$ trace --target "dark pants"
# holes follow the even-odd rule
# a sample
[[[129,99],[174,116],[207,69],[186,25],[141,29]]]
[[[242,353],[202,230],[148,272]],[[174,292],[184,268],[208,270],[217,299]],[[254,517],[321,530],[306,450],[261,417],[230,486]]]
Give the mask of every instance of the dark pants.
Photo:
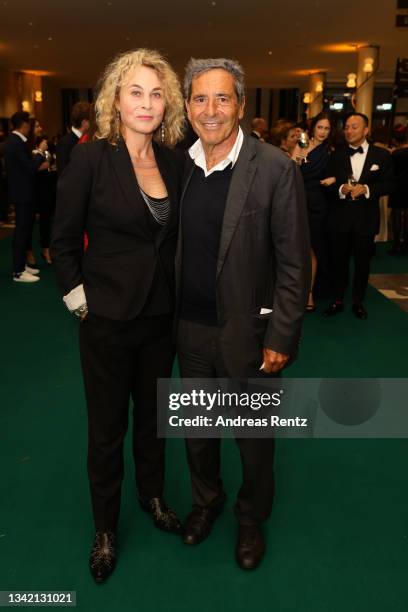
[[[15,203],[15,226],[12,249],[13,253],[13,267],[14,273],[20,273],[25,270],[26,258],[26,251],[31,240],[31,234],[35,216],[35,205],[31,202],[27,202],[23,203]]]
[[[42,249],[46,249],[50,246],[52,222],[55,211],[56,189],[56,172],[49,172],[46,170],[37,173],[34,192],[35,206],[35,210],[39,215],[39,222],[40,244]],[[31,228],[30,239],[27,250],[32,250],[32,235],[35,219],[33,219],[33,227]]]
[[[360,235],[353,231],[345,233],[333,232],[331,242],[334,280],[333,278],[334,293],[335,299],[343,299],[348,284],[350,260],[353,255],[354,271],[352,285],[352,295],[353,303],[358,304],[362,303],[364,299],[369,277],[369,264],[374,251],[374,235]]]
[[[170,378],[174,355],[171,337],[172,319],[170,315],[142,317],[126,322],[114,321],[90,314],[80,325],[80,345],[81,359],[88,411],[88,470],[95,526],[98,531],[115,530],[119,518],[121,488],[124,472],[123,444],[128,425],[129,399],[133,399],[133,453],[135,465],[136,485],[140,497],[146,500],[163,495],[165,460],[165,440],[157,438],[157,401],[156,382],[159,377]]]
[[[274,439],[257,439],[235,438],[240,452],[242,468],[242,482],[236,501],[235,512],[240,523],[255,523],[263,521],[269,516],[272,508],[274,489],[273,464],[274,454]],[[210,327],[187,321],[181,319],[179,323],[177,349],[181,378],[228,378],[219,345],[219,331],[217,327]],[[220,459],[221,439],[186,439],[187,456],[191,475],[193,502],[194,506],[207,507],[215,507],[223,503],[225,495],[220,474]]]

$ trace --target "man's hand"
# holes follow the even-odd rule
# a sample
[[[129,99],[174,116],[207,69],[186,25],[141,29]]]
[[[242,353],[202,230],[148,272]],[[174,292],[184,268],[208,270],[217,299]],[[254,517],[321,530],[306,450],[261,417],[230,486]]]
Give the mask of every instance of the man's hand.
[[[367,193],[367,189],[366,185],[358,184],[352,188],[351,191],[351,195],[353,199],[356,199],[362,195],[366,194]]]
[[[267,374],[279,372],[285,365],[289,359],[289,355],[279,353],[267,348],[263,348],[263,358],[264,366],[262,369],[263,372]]]
[[[49,162],[45,162],[47,161],[43,162],[39,167],[38,170],[40,171],[45,170],[49,168]]]
[[[353,189],[350,185],[346,183],[347,184],[343,184],[340,189],[341,193],[346,196],[351,193]]]

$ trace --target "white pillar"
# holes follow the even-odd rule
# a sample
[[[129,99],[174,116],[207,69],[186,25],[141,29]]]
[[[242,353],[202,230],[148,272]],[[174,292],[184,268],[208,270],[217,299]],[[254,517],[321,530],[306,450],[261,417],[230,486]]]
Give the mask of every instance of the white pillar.
[[[308,106],[307,114],[308,118],[312,118],[321,112],[323,108],[323,94],[325,85],[325,81],[326,77],[325,73],[314,73],[309,75],[309,84],[310,102]]]
[[[378,47],[374,46],[366,46],[358,49],[358,63],[357,82],[356,105],[356,111],[364,114],[366,114],[371,124],[373,106],[374,82],[375,78],[372,74],[377,70],[378,64]],[[373,70],[369,70],[370,66]]]

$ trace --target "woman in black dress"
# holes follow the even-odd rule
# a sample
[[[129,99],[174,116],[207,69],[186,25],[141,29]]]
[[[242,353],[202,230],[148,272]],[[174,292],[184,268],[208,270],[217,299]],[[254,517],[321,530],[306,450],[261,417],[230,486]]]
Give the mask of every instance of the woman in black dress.
[[[328,113],[322,112],[313,118],[310,125],[310,143],[308,149],[302,149],[297,145],[292,155],[293,158],[304,157],[304,162],[300,165],[305,187],[312,249],[311,251],[312,279],[308,303],[306,307],[306,312],[313,312],[316,308],[314,300],[315,283],[318,269],[320,285],[324,287],[328,282],[328,268],[325,227],[328,208],[328,197],[326,188],[335,182],[333,178],[327,178],[326,169],[331,151],[330,141],[329,140],[332,129],[331,119]]]

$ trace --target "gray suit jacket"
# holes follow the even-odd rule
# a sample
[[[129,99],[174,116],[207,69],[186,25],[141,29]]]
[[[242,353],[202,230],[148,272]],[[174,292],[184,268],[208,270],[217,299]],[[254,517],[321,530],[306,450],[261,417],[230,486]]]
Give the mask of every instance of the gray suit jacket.
[[[277,148],[246,136],[234,168],[224,215],[218,258],[216,282],[217,311],[222,355],[230,377],[249,377],[259,375],[263,346],[290,355],[292,361],[296,357],[300,336],[301,326],[310,285],[310,246],[305,196],[302,178],[296,164]],[[176,260],[176,286],[178,303],[181,295],[182,245],[182,226],[181,221]],[[186,180],[181,201],[181,219],[183,214],[183,199],[194,169],[193,161],[189,159],[186,174]],[[261,308],[272,309],[271,313],[261,314]]]

